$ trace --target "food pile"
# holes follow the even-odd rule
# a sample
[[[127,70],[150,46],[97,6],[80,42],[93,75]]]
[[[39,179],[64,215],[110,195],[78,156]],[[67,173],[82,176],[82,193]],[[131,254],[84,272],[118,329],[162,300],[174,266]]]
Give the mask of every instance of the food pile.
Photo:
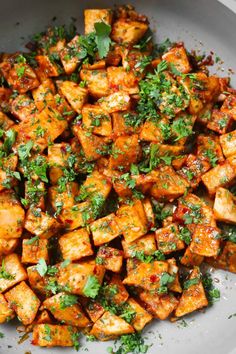
[[[113,10],[107,9],[89,9],[84,11],[85,35],[79,35],[73,26],[50,27],[46,32],[35,35],[27,45],[28,51],[11,54],[2,53],[0,59],[0,241],[0,324],[18,317],[27,332],[32,331],[32,343],[41,347],[70,346],[79,347],[79,335],[81,331],[90,339],[105,341],[121,337],[124,350],[118,353],[127,353],[133,350],[148,351],[139,334],[147,324],[156,319],[173,321],[212,304],[219,296],[208,274],[202,274],[203,263],[236,273],[236,201],[235,197],[236,163],[236,91],[230,87],[229,79],[210,74],[204,58],[186,50],[183,43],[172,43],[168,40],[158,45],[154,45],[146,16],[140,15],[130,5]]]

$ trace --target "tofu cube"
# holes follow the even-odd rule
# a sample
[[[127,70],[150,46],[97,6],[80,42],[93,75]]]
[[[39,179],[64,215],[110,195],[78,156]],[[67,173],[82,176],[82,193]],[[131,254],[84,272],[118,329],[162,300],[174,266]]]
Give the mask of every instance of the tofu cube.
[[[111,247],[103,246],[101,247],[100,247],[97,254],[96,261],[98,264],[102,264],[106,269],[111,271],[115,273],[119,273],[121,271],[123,259],[123,252],[117,249]]]
[[[102,341],[106,341],[112,339],[114,339],[122,335],[134,333],[134,328],[120,317],[113,314],[108,311],[106,311],[102,316],[101,318],[97,320],[93,326],[91,332],[90,330],[90,335],[93,335],[98,339]]]
[[[117,221],[117,217],[112,213],[91,223],[90,226],[95,247],[109,242],[121,234],[121,232]]]
[[[137,126],[136,128],[132,126],[129,124],[129,120],[127,118],[129,113],[131,113],[134,117],[135,115],[135,113],[131,112],[123,111],[125,112],[116,112],[112,113],[112,119],[113,133],[115,138],[120,136],[123,135],[130,135],[135,133],[138,132],[139,128]]]
[[[63,65],[63,67],[67,75],[71,75],[76,69],[81,61],[81,60],[78,55],[79,54],[81,50],[79,42],[79,37],[77,34],[66,46],[60,53],[60,58]]]
[[[228,241],[226,241],[225,245],[224,245],[222,253],[216,258],[217,257],[210,258],[206,258],[207,263],[208,263],[216,268],[224,269],[233,273],[236,273],[236,244],[232,242]]]
[[[221,106],[221,111],[227,114],[231,114],[230,115],[235,121],[236,119],[236,96],[232,94],[231,94],[227,96],[223,103],[222,108]]]
[[[229,131],[233,122],[232,116],[231,115],[226,113],[227,112],[221,112],[223,111],[217,109],[213,109],[211,116],[211,120],[207,123],[207,128],[216,132],[220,134],[224,134]]]
[[[48,240],[46,239],[40,239],[36,240],[33,244],[29,243],[29,239],[24,239],[22,243],[22,256],[21,261],[22,263],[26,263],[37,264],[40,259],[44,259],[47,263],[49,261],[48,246]]]
[[[86,225],[94,220],[92,208],[91,210],[91,204],[88,200],[79,204],[75,204],[71,207],[64,208],[61,213],[60,212],[59,218],[66,230],[73,230]]]
[[[42,347],[73,347],[74,345],[74,336],[78,333],[78,329],[74,327],[65,325],[39,324],[38,324],[33,327],[33,335],[32,344],[35,345]]]
[[[139,93],[139,88],[138,83],[141,78],[141,77],[136,76],[132,70],[128,71],[123,67],[109,66],[107,69],[107,74],[109,86],[110,90],[114,92],[120,90],[122,90],[130,94],[130,95]]]
[[[161,251],[165,254],[167,254],[184,249],[186,247],[185,246],[184,242],[180,239],[180,235],[177,224],[173,223],[163,228],[156,230],[155,234],[157,242],[158,248]]]
[[[40,301],[28,285],[27,285],[24,281],[17,285],[6,293],[5,292],[5,296],[10,305],[11,308],[16,311],[16,313],[21,322],[25,325],[27,325],[31,324],[34,320],[36,316],[38,309],[40,305]]]
[[[10,86],[21,94],[23,94],[30,90],[31,90],[39,86],[39,84],[40,84],[34,71],[27,63],[15,63],[10,70],[7,76],[4,76]]]
[[[186,289],[184,290],[179,302],[179,303],[176,309],[175,314],[176,317],[181,317],[192,312],[202,308],[208,305],[208,301],[206,297],[204,289],[202,283],[200,279],[200,272],[197,266],[192,271],[188,280],[199,279],[198,283],[196,284],[191,285]]]
[[[72,261],[81,259],[82,258],[88,256],[93,255],[93,251],[91,245],[88,231],[84,228],[82,229],[75,230],[73,231],[65,234],[60,237],[59,242],[60,249],[63,257],[63,259],[68,259]]]
[[[5,274],[6,275],[1,278],[0,279],[0,293],[2,293],[16,284],[26,279],[27,279],[27,274],[24,268],[21,263],[17,254],[12,253],[6,256],[2,259],[2,263],[1,268],[4,272]]]
[[[99,172],[95,170],[90,174],[87,177],[85,181],[81,187],[80,191],[87,193],[88,197],[86,198],[91,199],[89,198],[95,195],[99,195],[106,199],[111,191],[112,185],[108,178]]]
[[[193,234],[192,239],[190,246],[190,251],[201,256],[211,257],[219,255],[220,247],[219,230],[216,228],[208,226],[200,225],[196,225],[196,227]]]
[[[117,221],[121,231],[124,236],[126,242],[130,243],[134,241],[140,237],[145,235],[146,234],[148,230],[147,226],[147,219],[145,211],[143,205],[140,200],[136,200],[133,205],[124,205],[119,208],[117,212],[117,217],[118,217]]]
[[[23,228],[23,224],[25,215],[24,209],[21,206],[15,195],[12,191],[2,191],[0,194],[0,237],[6,239],[17,238],[21,237],[22,232]]]
[[[63,170],[63,168],[67,168],[68,166],[68,159],[70,155],[71,151],[71,148],[69,144],[65,143],[57,143],[48,147],[48,162],[50,166],[49,174],[50,180],[52,184],[57,184],[58,180],[64,175]]]
[[[68,325],[75,326],[82,328],[89,325],[89,321],[83,312],[81,307],[77,300],[76,303],[76,296],[67,294],[62,292],[55,295],[45,300],[42,305],[45,309],[49,310],[53,315],[55,319]],[[73,304],[67,303],[73,299]]]

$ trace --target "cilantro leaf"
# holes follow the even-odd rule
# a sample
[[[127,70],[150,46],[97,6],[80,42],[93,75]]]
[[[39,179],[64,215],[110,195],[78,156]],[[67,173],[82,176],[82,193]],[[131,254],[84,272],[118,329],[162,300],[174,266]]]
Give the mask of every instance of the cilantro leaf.
[[[29,141],[24,145],[20,145],[18,149],[18,152],[19,158],[22,162],[23,161],[30,156],[30,152],[32,148],[34,143],[33,142],[31,139],[30,141]]]
[[[15,276],[9,273],[5,268],[5,262],[3,258],[2,263],[2,265],[0,269],[0,278],[8,280],[12,280],[15,279]]]
[[[99,290],[101,286],[98,280],[95,276],[91,275],[92,276],[89,276],[87,281],[83,290],[84,295],[88,297],[95,298],[98,294]]]
[[[95,30],[95,41],[97,45],[99,57],[102,59],[102,58],[106,57],[107,53],[108,53],[111,42],[111,40],[109,36],[111,32],[111,26],[103,22],[99,22],[94,24]]]
[[[78,299],[76,295],[68,294],[64,294],[60,296],[60,309],[62,309],[62,310],[67,308],[68,307],[72,306],[76,304]]]
[[[46,275],[47,271],[47,265],[44,259],[42,257],[40,260],[39,258],[38,265],[37,263],[36,268],[38,272],[40,275],[40,276],[44,277],[42,276]]]
[[[11,129],[9,130],[5,133],[5,137],[6,136],[3,146],[3,148],[6,153],[10,153],[8,152],[10,151],[12,147],[15,142],[17,133],[16,132],[15,130]]]

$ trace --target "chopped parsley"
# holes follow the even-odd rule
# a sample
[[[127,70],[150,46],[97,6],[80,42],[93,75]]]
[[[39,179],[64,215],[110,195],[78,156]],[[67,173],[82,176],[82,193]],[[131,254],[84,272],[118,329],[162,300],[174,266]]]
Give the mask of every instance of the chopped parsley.
[[[2,279],[11,280],[15,279],[15,275],[10,274],[6,269],[5,266],[5,261],[3,258],[2,263],[0,270],[0,278]]]
[[[205,290],[206,294],[209,304],[209,305],[213,305],[212,304],[220,299],[220,290],[216,288],[215,288],[212,277],[211,277],[210,273],[206,273],[202,278],[202,283]]]
[[[64,294],[60,296],[60,309],[64,310],[65,309],[74,305],[78,302],[78,299],[76,295],[70,294]]]
[[[186,290],[190,288],[191,286],[199,284],[200,278],[198,277],[196,278],[190,279],[185,281],[183,285],[183,289]]]
[[[84,295],[91,298],[95,298],[98,294],[99,290],[101,286],[98,280],[95,276],[91,275],[88,278],[86,283],[83,289],[83,291]]]
[[[160,288],[158,289],[158,293],[161,294],[167,293],[168,291],[168,285],[172,283],[174,281],[175,277],[166,272],[165,272],[161,275],[160,282]]]

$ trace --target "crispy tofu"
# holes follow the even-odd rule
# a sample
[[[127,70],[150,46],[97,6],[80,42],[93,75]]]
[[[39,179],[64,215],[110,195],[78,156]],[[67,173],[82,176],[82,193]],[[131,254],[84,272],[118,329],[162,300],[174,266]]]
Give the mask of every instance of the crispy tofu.
[[[78,85],[74,82],[70,81],[63,81],[58,84],[59,86],[59,90],[68,101],[72,108],[79,114],[80,114],[83,106],[87,101],[88,95],[88,90],[85,88],[83,88]]]
[[[230,185],[236,177],[236,172],[235,168],[229,160],[225,160],[225,162],[220,165],[218,165],[207,172],[202,176],[202,181],[206,187],[210,195],[210,196],[214,196],[218,187],[226,187]]]
[[[129,298],[128,302],[127,300],[128,305],[131,309],[131,310],[135,312],[135,316],[133,320],[131,321],[131,325],[133,326],[135,330],[139,332],[140,331],[152,320],[152,315],[146,311],[143,307],[132,298]]]
[[[94,25],[97,23],[103,22],[108,25],[111,25],[112,21],[112,10],[110,9],[85,9],[84,12],[84,18],[85,28],[84,30],[86,35],[90,33],[95,31]]]
[[[98,339],[102,341],[106,341],[112,339],[114,339],[121,335],[134,333],[134,328],[120,317],[113,314],[108,311],[106,311],[102,316],[101,318],[97,320],[93,326],[91,332],[90,330],[90,335],[93,335]]]
[[[72,294],[85,295],[83,291],[85,287],[91,276],[96,278],[101,285],[105,272],[105,268],[101,265],[95,264],[94,260],[89,262],[71,263],[65,267],[60,267],[59,273],[57,275],[57,280],[59,285],[64,286],[68,286]]]
[[[103,246],[101,247],[100,247],[97,253],[96,263],[101,264],[107,269],[115,273],[119,273],[121,271],[123,260],[123,252],[120,250],[111,247]]]
[[[137,134],[134,134],[130,136],[122,136],[117,138],[114,143],[112,149],[111,155],[109,159],[109,165],[111,169],[118,169],[121,165],[125,171],[129,170],[129,169],[131,165],[132,164],[137,162],[141,152]]]
[[[24,268],[21,263],[17,254],[12,253],[2,258],[2,270],[5,270],[7,276],[0,278],[0,293],[1,293],[7,290],[15,285],[20,282],[27,279],[27,274]]]
[[[48,240],[46,239],[40,239],[33,243],[34,244],[29,244],[29,240],[25,238],[22,242],[22,255],[21,262],[24,263],[37,264],[39,260],[39,259],[43,259],[47,262],[49,261],[48,246]]]
[[[121,234],[121,231],[117,221],[117,218],[114,213],[112,213],[91,223],[90,226],[95,247],[109,242]]]
[[[14,252],[19,243],[19,239],[13,239],[15,238],[9,239],[0,238],[0,257],[4,255],[8,255]]]
[[[157,249],[155,238],[155,234],[148,234],[146,235],[141,237],[134,241],[130,243],[129,243],[124,240],[121,240],[124,253],[124,258],[128,258],[130,257],[137,252],[142,252],[146,255],[152,255]]]
[[[45,309],[49,310],[53,315],[55,319],[68,325],[76,326],[81,328],[85,327],[89,325],[89,321],[88,319],[83,312],[81,307],[79,303],[77,302],[71,305],[66,302],[74,295],[70,295],[62,292],[55,295],[45,300],[44,301],[42,305]],[[75,295],[73,299],[74,300],[76,300]]]
[[[77,328],[71,326],[63,325],[42,324],[38,324],[33,327],[33,335],[32,344],[35,345],[43,347],[73,347],[74,343],[74,335],[78,333],[78,332]]]
[[[151,263],[141,263],[137,265],[137,267],[129,272],[127,277],[123,280],[123,284],[142,287],[143,289],[155,291],[159,289],[160,285],[160,280],[163,273],[168,272],[169,266],[167,262],[161,261],[155,261]]]
[[[224,134],[220,136],[220,143],[224,154],[226,158],[231,156],[236,155],[236,130],[232,131],[232,132]]]
[[[222,221],[227,223],[231,223],[235,224],[236,222],[236,199],[234,195],[228,190],[224,188],[218,188],[216,192],[214,204],[214,212],[215,216],[218,221]]]
[[[164,60],[174,65],[177,70],[184,74],[186,74],[190,72],[191,70],[191,68],[186,51],[187,50],[183,47],[185,46],[177,46],[179,47],[174,47],[172,48],[162,56],[162,60]]]
[[[192,240],[189,247],[190,247],[190,251],[201,256],[211,257],[213,256],[217,256],[220,250],[220,246],[219,231],[217,228],[208,226],[200,225],[196,225],[192,238]]]
[[[191,285],[186,289],[184,290],[179,302],[179,303],[176,309],[175,314],[176,317],[181,317],[192,312],[202,308],[208,305],[208,301],[206,297],[204,289],[202,283],[200,279],[200,272],[199,270],[196,266],[191,273],[189,279],[189,280],[198,279],[200,281],[196,284]]]
[[[119,208],[117,212],[118,222],[121,232],[124,236],[126,242],[130,243],[142,236],[146,234],[148,230],[147,226],[148,226],[146,214],[143,205],[140,200],[135,200],[133,205],[124,205]]]
[[[21,283],[17,285],[6,293],[5,292],[5,296],[10,305],[10,306],[16,313],[21,322],[25,325],[27,325],[31,324],[34,320],[36,316],[38,309],[40,305],[40,301],[28,285],[23,281]]]
[[[153,294],[152,292],[145,291],[140,293],[140,298],[145,304],[148,311],[156,318],[163,320],[167,319],[176,308],[178,305],[178,301],[172,293],[166,295],[158,296],[157,294]]]
[[[109,89],[109,85],[107,75],[107,69],[91,70],[82,69],[80,72],[81,81],[82,80],[86,82],[86,86],[90,95],[96,99],[103,97],[108,95],[110,91]]]
[[[6,300],[3,294],[0,294],[0,324],[7,322],[13,318],[14,318],[15,315],[13,310],[11,309],[9,304]]]
[[[103,109],[109,113],[112,113],[120,111],[124,111],[129,110],[130,106],[130,96],[124,91],[118,91],[116,92],[111,94],[105,97],[102,97],[98,102],[102,109]]]
[[[98,160],[102,155],[107,154],[108,154],[108,144],[107,146],[108,141],[106,137],[98,136],[94,134],[93,134],[88,130],[86,130],[81,127],[77,125],[73,126],[73,131],[75,135],[78,139],[83,149],[84,154],[87,160],[91,161]]]
[[[155,180],[155,184],[152,187],[150,191],[151,195],[159,200],[166,200],[171,201],[179,197],[185,193],[189,185],[187,181],[183,178],[177,174],[171,166],[163,166],[157,171],[152,171],[151,175],[152,174]]]
[[[82,111],[82,122],[85,129],[91,130],[93,133],[98,135],[110,137],[112,134],[112,129],[111,118],[109,114],[98,106],[96,105],[87,104],[83,106]]]
[[[173,223],[163,228],[161,228],[155,231],[155,234],[159,250],[166,254],[173,253],[171,252],[176,251],[181,250],[185,248],[185,246],[184,242],[180,239],[180,235],[177,224]]]
[[[118,43],[122,43],[135,44],[142,38],[148,29],[148,24],[141,22],[120,18],[122,19],[119,19],[113,23],[111,36],[112,40]]]
[[[21,237],[25,215],[24,209],[21,206],[15,195],[12,191],[7,190],[0,193],[0,234],[1,238],[8,239],[17,238]]]
[[[93,251],[91,245],[88,230],[87,232],[86,228],[82,228],[65,234],[61,236],[58,242],[59,242],[60,249],[63,257],[63,259],[68,259],[72,261],[81,259],[82,258],[88,256],[93,255]]]
[[[34,209],[35,210],[28,210],[25,220],[24,228],[28,231],[37,236],[38,236],[43,239],[47,239],[56,234],[60,228],[60,225],[55,218],[42,211],[38,212]]]

